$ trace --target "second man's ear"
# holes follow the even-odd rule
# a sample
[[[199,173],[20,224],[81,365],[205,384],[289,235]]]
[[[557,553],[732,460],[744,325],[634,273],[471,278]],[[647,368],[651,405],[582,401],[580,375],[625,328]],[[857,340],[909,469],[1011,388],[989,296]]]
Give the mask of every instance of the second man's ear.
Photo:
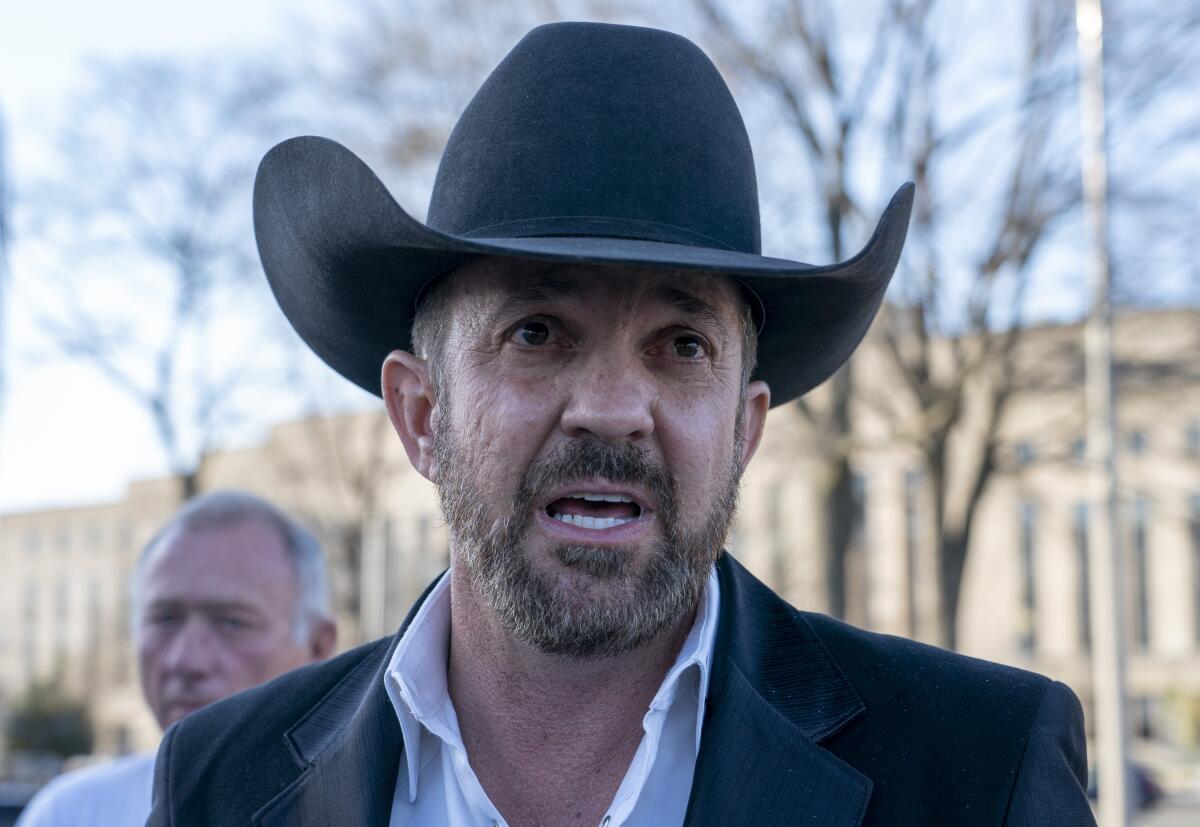
[[[435,405],[427,361],[406,351],[394,350],[386,357],[381,370],[381,390],[390,421],[401,441],[411,464],[425,478],[436,483],[438,470],[433,446],[434,440],[433,410]]]

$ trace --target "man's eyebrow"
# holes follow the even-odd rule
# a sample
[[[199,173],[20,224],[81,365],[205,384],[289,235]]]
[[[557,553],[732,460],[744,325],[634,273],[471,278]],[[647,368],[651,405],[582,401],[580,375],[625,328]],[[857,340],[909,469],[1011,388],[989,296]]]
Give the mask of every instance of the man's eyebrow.
[[[516,305],[524,305],[554,300],[564,297],[577,295],[582,291],[578,280],[564,279],[545,278],[515,288],[508,292],[504,302]]]
[[[489,315],[489,327],[499,319],[529,306],[543,304],[577,295],[582,291],[578,281],[567,279],[544,278],[506,291],[494,312]]]
[[[230,599],[220,600],[207,600],[193,601],[183,598],[163,598],[150,601],[146,604],[146,609],[198,609],[205,612],[222,611],[244,611],[252,613],[259,613],[259,608],[249,602]]]
[[[723,330],[727,325],[727,320],[717,307],[703,299],[678,287],[663,284],[655,289],[656,296],[674,309],[682,314],[700,318],[718,330]]]

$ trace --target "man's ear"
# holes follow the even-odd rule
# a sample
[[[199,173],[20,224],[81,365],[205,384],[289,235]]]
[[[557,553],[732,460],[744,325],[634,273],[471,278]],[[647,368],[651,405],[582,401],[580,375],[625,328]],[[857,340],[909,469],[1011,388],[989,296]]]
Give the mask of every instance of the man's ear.
[[[337,634],[337,626],[334,620],[326,618],[313,619],[309,642],[309,654],[313,662],[317,662],[327,659],[332,656],[336,648]]]
[[[770,405],[770,391],[766,381],[756,380],[749,383],[745,396],[744,425],[742,455],[739,459],[740,470],[743,474],[759,445],[764,431],[766,418]]]
[[[413,467],[430,481],[437,482],[437,464],[433,447],[434,441],[433,413],[435,402],[429,379],[429,367],[427,361],[405,351],[395,350],[387,356],[382,366],[381,385],[382,394],[390,420],[403,445]]]

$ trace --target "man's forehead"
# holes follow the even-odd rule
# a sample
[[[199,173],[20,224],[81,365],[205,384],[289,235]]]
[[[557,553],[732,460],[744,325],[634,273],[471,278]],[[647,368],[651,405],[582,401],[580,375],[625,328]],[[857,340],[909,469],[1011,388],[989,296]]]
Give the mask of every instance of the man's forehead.
[[[707,315],[739,310],[743,301],[737,283],[729,276],[715,272],[614,265],[550,262],[525,259],[486,258],[469,263],[454,273],[457,292],[485,305],[518,305],[585,297],[599,291],[615,291],[621,295],[656,301],[684,312]]]
[[[288,563],[285,539],[275,525],[258,517],[247,516],[196,525],[176,525],[163,534],[149,551],[144,562],[147,570],[152,576],[180,569],[226,570],[239,576],[252,568]]]

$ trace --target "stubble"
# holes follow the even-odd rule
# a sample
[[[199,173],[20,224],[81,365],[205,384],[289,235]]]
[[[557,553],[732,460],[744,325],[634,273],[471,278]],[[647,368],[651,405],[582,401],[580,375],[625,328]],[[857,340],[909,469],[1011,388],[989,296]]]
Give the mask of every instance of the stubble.
[[[620,655],[648,643],[694,609],[711,568],[723,545],[736,509],[740,473],[736,462],[742,439],[742,421],[739,415],[734,434],[734,452],[703,522],[691,529],[680,520],[678,482],[640,446],[630,443],[611,444],[595,440],[572,440],[528,467],[510,504],[497,517],[490,515],[470,458],[462,455],[444,399],[433,448],[439,465],[439,499],[450,530],[453,551],[506,631],[540,651],[584,660]],[[525,545],[538,506],[556,486],[594,479],[638,486],[652,497],[661,534],[641,566],[628,548],[568,543],[554,547],[553,555],[570,573],[566,575],[535,566]]]

